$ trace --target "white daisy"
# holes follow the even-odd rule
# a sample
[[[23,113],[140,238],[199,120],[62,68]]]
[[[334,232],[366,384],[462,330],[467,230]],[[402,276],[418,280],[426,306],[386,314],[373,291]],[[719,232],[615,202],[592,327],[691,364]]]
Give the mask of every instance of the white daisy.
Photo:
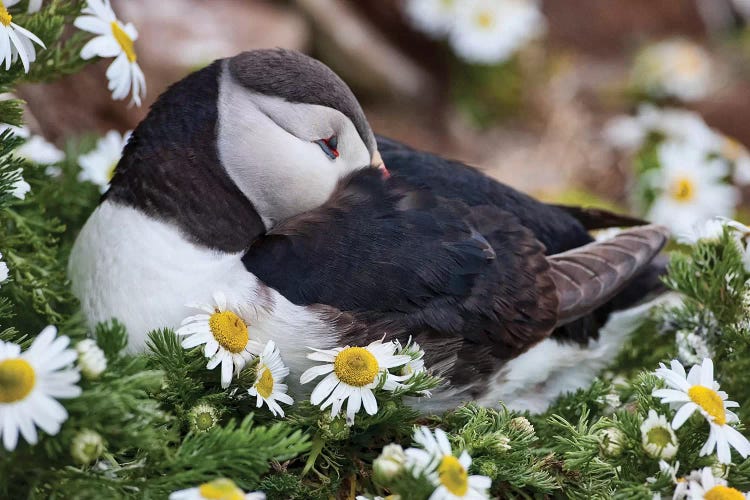
[[[722,136],[719,143],[720,144],[719,151],[720,155],[732,163],[734,167],[733,174],[733,178],[734,182],[740,185],[745,185],[750,184],[750,153],[744,145],[735,139],[727,136]]]
[[[20,58],[25,72],[29,72],[30,63],[35,61],[36,57],[36,52],[33,42],[44,48],[46,48],[43,42],[34,34],[22,27],[12,22],[12,15],[8,12],[7,8],[16,4],[21,0],[5,0],[0,2],[0,65],[4,60],[6,70],[10,69],[11,64]]]
[[[31,188],[29,184],[24,179],[22,175],[23,169],[19,168],[13,172],[13,176],[18,178],[12,183],[11,188],[10,194],[15,197],[22,200],[25,199],[26,194],[30,192]]]
[[[169,495],[169,500],[214,500],[218,499],[235,500],[266,500],[265,494],[261,492],[244,493],[234,482],[228,479],[221,478],[202,484],[197,487],[175,491]]]
[[[9,276],[9,269],[7,265],[2,259],[2,253],[0,253],[0,283],[1,283],[7,280]]]
[[[373,472],[375,476],[381,480],[387,481],[392,479],[402,472],[406,463],[407,458],[403,449],[400,445],[392,443],[384,447],[381,453],[373,462]]]
[[[719,240],[723,234],[724,229],[727,224],[727,219],[720,217],[714,217],[704,221],[693,225],[689,231],[677,235],[677,242],[688,245],[695,245],[699,242],[704,241],[711,241],[715,242]]]
[[[446,434],[442,429],[436,429],[434,434],[427,427],[423,426],[415,430],[414,441],[422,448],[410,448],[405,451],[407,459],[407,467],[416,475],[426,475],[436,487],[429,500],[484,499],[489,498],[488,490],[491,485],[491,479],[485,476],[477,475],[469,475],[468,471],[473,460],[465,450],[457,458],[453,453]]]
[[[93,430],[83,429],[76,434],[71,442],[70,453],[75,462],[81,465],[88,465],[99,459],[105,448],[105,444],[101,435]]]
[[[382,389],[392,391],[399,386],[398,381],[402,379],[389,373],[388,369],[403,365],[411,360],[411,356],[393,355],[398,346],[393,342],[375,341],[365,347],[346,347],[327,350],[314,349],[314,353],[308,354],[307,358],[314,361],[321,361],[327,363],[307,369],[301,376],[300,381],[305,384],[322,375],[328,375],[319,382],[312,392],[310,399],[312,404],[321,406],[321,410],[332,406],[332,416],[338,415],[344,403],[348,399],[346,412],[348,420],[353,420],[354,416],[363,407],[368,414],[374,415],[378,408],[373,389],[382,383]]]
[[[597,436],[599,440],[600,449],[603,455],[609,457],[614,457],[618,456],[622,453],[624,445],[626,441],[626,435],[620,430],[615,427],[608,427],[599,432]]]
[[[727,486],[727,482],[720,478],[714,477],[710,467],[705,467],[700,472],[700,479],[691,476],[686,493],[688,498],[692,500],[744,500],[750,498],[750,493],[744,493],[734,488]]]
[[[82,48],[80,56],[84,59],[89,59],[96,56],[104,58],[116,58],[107,70],[106,75],[109,81],[109,89],[112,93],[112,98],[116,100],[124,99],[128,94],[132,92],[132,102],[139,106],[146,91],[145,79],[142,70],[136,61],[137,57],[134,47],[134,42],[138,37],[138,33],[132,23],[124,24],[118,20],[108,0],[88,0],[87,5],[82,11],[82,15],[74,20],[74,25],[80,29],[97,35]]]
[[[71,340],[66,336],[56,337],[57,329],[49,325],[36,337],[29,348],[23,353],[17,344],[0,341],[0,431],[5,449],[11,451],[16,447],[19,433],[30,444],[36,444],[38,438],[36,428],[37,426],[50,435],[58,434],[62,423],[69,417],[67,411],[56,399],[78,397],[82,391],[76,384],[80,378],[78,370],[67,367],[76,360],[76,351],[66,348]]]
[[[10,130],[14,136],[20,137],[27,140],[13,152],[23,158],[35,163],[43,165],[55,164],[63,160],[65,157],[64,153],[43,137],[39,135],[32,135],[26,126],[18,127],[3,124],[0,128],[0,133],[6,130]]]
[[[207,432],[216,426],[219,421],[219,413],[215,407],[208,403],[202,402],[190,409],[188,413],[188,421],[190,430],[197,433],[203,433]]]
[[[671,108],[658,108],[651,104],[641,104],[635,116],[619,116],[612,119],[605,125],[604,132],[605,139],[615,147],[628,150],[634,150],[641,147],[650,134],[654,133],[664,136],[666,140],[688,144],[694,148],[702,150],[705,154],[716,153],[721,153],[723,136],[708,126],[699,114],[687,110]]]
[[[679,407],[671,424],[676,430],[697,410],[706,418],[710,426],[709,438],[701,450],[700,456],[710,455],[716,447],[718,460],[722,463],[731,463],[730,447],[734,447],[744,459],[750,455],[750,441],[728,424],[738,421],[738,417],[728,408],[739,407],[738,403],[727,400],[728,395],[723,391],[719,391],[719,385],[713,378],[713,364],[711,359],[706,358],[701,365],[694,365],[687,376],[682,364],[676,360],[671,361],[671,369],[663,365],[655,372],[671,388],[654,390],[653,395],[660,398],[662,403],[669,403]]]
[[[402,366],[399,372],[400,375],[410,378],[417,374],[425,371],[425,366],[424,359],[425,353],[418,343],[409,338],[409,339],[403,348],[398,340],[394,341],[397,346],[397,354],[409,356],[410,360]]]
[[[659,145],[658,152],[660,168],[649,173],[651,176],[648,180],[659,193],[658,197],[650,208],[647,218],[655,223],[664,224],[677,234],[689,232],[694,225],[705,221],[714,216],[731,216],[739,200],[739,194],[735,187],[724,184],[724,179],[729,173],[726,163],[718,159],[708,159],[703,151],[685,144],[667,142]]]
[[[102,193],[106,191],[113,176],[117,165],[122,155],[122,152],[130,136],[131,130],[122,134],[114,130],[110,130],[103,138],[99,139],[94,149],[88,153],[79,156],[78,162],[82,170],[78,175],[78,180],[82,182],[87,181],[99,186]]]
[[[642,438],[642,445],[647,454],[653,458],[668,459],[673,458],[678,449],[678,441],[676,436],[664,415],[659,415],[653,410],[649,410],[649,414],[640,427]]]
[[[95,340],[91,339],[84,339],[76,344],[76,350],[78,354],[78,365],[83,375],[90,380],[95,380],[107,369],[107,360],[104,352],[97,344]]]
[[[545,27],[545,21],[537,2],[533,0],[464,0],[455,14],[455,25],[450,34],[450,43],[458,56],[471,63],[492,64],[507,60],[522,46],[542,33]]]
[[[636,58],[633,70],[633,80],[636,85],[651,95],[658,97],[669,96],[685,101],[692,101],[701,99],[707,96],[712,89],[715,78],[715,74],[710,55],[699,45],[683,38],[676,38],[657,43],[646,47]]]
[[[459,0],[407,0],[404,5],[404,11],[411,24],[418,29],[434,37],[440,37],[449,33],[455,21]]]
[[[181,344],[185,349],[193,348],[200,345],[204,345],[204,354],[209,360],[206,368],[213,369],[221,363],[221,386],[226,389],[231,381],[233,373],[237,375],[254,356],[260,353],[261,345],[256,341],[250,339],[248,327],[244,319],[228,307],[226,296],[220,292],[213,293],[214,305],[187,305],[206,312],[185,318],[175,333],[179,336],[185,337]]]
[[[259,358],[257,366],[255,370],[256,379],[253,385],[247,392],[252,396],[257,396],[257,407],[260,408],[264,401],[274,416],[284,416],[284,411],[278,403],[279,402],[289,405],[293,404],[293,400],[287,393],[288,386],[282,383],[284,379],[289,373],[289,368],[284,365],[280,355],[280,353],[273,340],[269,340]]]

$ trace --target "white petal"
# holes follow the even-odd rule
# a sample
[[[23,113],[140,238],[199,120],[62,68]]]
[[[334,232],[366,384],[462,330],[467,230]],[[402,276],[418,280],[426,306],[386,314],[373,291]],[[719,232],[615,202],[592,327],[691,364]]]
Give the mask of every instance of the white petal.
[[[325,364],[312,367],[305,371],[302,375],[300,380],[302,384],[308,383],[310,381],[319,376],[330,373],[332,372],[334,368],[332,364]]]
[[[687,403],[680,408],[675,415],[672,424],[673,429],[678,429],[682,426],[698,407],[695,403],[689,402],[691,403]]]
[[[713,388],[714,381],[713,376],[713,361],[709,358],[705,358],[702,364],[701,375],[701,379],[700,384],[706,387]]]
[[[729,442],[738,452],[743,458],[747,458],[750,454],[750,441],[743,435],[738,431],[732,427],[727,425],[728,426],[724,426],[724,431]]]
[[[331,373],[320,381],[311,394],[310,399],[311,404],[316,405],[320,404],[336,387],[340,382],[334,373]]]
[[[370,389],[362,389],[362,402],[364,406],[365,410],[369,415],[373,415],[377,413],[378,406],[377,405],[377,401],[373,393]]]
[[[114,38],[107,36],[99,36],[92,39],[84,45],[81,51],[81,58],[87,60],[96,56],[104,58],[116,57],[121,52],[121,48]]]
[[[112,29],[110,24],[101,19],[94,16],[84,15],[76,18],[74,22],[74,26],[81,30],[100,35],[105,35],[112,36]]]
[[[225,388],[229,387],[232,379],[233,365],[233,361],[230,356],[226,356],[223,360],[221,366],[221,387]]]
[[[1,415],[3,420],[2,426],[3,434],[3,444],[7,451],[13,451],[17,445],[18,437],[18,425],[16,422],[14,406],[10,406],[5,408]]]

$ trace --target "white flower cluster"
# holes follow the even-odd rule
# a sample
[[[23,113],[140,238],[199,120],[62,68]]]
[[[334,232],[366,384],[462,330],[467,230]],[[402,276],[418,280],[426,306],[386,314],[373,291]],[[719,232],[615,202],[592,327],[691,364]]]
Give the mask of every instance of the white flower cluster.
[[[746,498],[745,494],[728,486],[726,481],[719,476],[725,475],[725,467],[731,463],[731,447],[746,459],[750,454],[750,441],[729,424],[738,422],[737,416],[728,408],[739,407],[738,403],[728,400],[728,395],[719,389],[719,385],[714,379],[712,359],[705,358],[700,365],[694,365],[687,375],[680,361],[673,360],[669,369],[662,364],[655,374],[664,381],[669,388],[654,389],[653,395],[669,406],[675,413],[671,424],[666,417],[651,409],[641,428],[643,447],[649,456],[660,459],[659,466],[661,473],[669,478],[674,486],[673,499],[734,498]],[[679,461],[671,465],[665,460],[673,459],[680,447],[675,433],[696,411],[705,418],[710,428],[708,440],[700,451],[700,456],[706,456],[716,451],[717,464],[716,471],[709,467],[691,472],[687,477],[678,477]],[[656,478],[647,478],[648,483],[656,483]],[[661,497],[657,492],[654,498]]]
[[[232,305],[223,292],[215,292],[213,304],[188,306],[203,312],[186,318],[175,333],[183,339],[181,344],[186,350],[202,345],[204,356],[209,359],[206,367],[211,370],[221,365],[221,386],[227,389],[236,375],[252,362],[258,362],[255,366],[255,381],[248,394],[256,398],[258,409],[265,403],[274,416],[285,416],[279,402],[290,405],[295,401],[287,394],[288,386],[282,382],[291,371],[283,362],[280,351],[272,339],[263,345],[250,336],[248,308]],[[423,353],[418,344],[410,341],[404,348],[398,341],[375,341],[364,347],[348,346],[326,350],[314,349],[306,358],[323,363],[309,368],[300,377],[301,384],[306,384],[321,376],[326,375],[313,389],[310,398],[311,403],[324,409],[331,408],[331,417],[337,416],[346,404],[347,423],[352,424],[356,414],[362,410],[373,416],[379,408],[374,390],[392,391],[409,386],[405,383],[424,371]]]
[[[731,448],[735,449],[744,459],[750,455],[750,441],[729,424],[738,422],[738,416],[729,409],[739,407],[738,403],[728,399],[727,393],[719,390],[719,383],[714,379],[712,359],[706,357],[700,365],[694,365],[688,373],[679,361],[673,359],[670,369],[663,365],[656,371],[656,375],[666,382],[668,388],[654,390],[653,395],[661,399],[662,404],[670,404],[676,412],[671,425],[671,429],[678,429],[697,411],[704,417],[709,425],[709,437],[700,452],[700,456],[708,455],[716,451],[718,462],[725,464],[731,463]],[[661,458],[671,458],[666,455]]]
[[[379,481],[385,483],[402,474],[409,474],[416,478],[426,477],[435,488],[429,499],[436,500],[471,499],[478,500],[490,498],[488,491],[491,485],[491,478],[480,475],[470,475],[469,470],[472,460],[467,451],[462,451],[459,456],[454,455],[447,434],[439,428],[432,431],[423,425],[415,430],[413,440],[418,446],[403,450],[401,446],[396,444],[387,445],[373,464],[373,471]]]
[[[633,85],[650,96],[658,98],[667,97],[673,97],[683,101],[692,101],[699,100],[707,96],[713,88],[713,83],[716,79],[715,69],[710,56],[701,46],[689,40],[682,38],[675,38],[648,45],[639,52],[633,65],[632,76]]]
[[[740,199],[740,191],[726,180],[730,178],[738,185],[750,184],[750,154],[746,148],[736,141],[708,127],[699,115],[688,111],[675,109],[661,109],[647,104],[639,107],[636,117],[622,116],[612,119],[605,128],[604,134],[609,143],[618,148],[631,151],[642,151],[644,147],[656,146],[655,163],[651,162],[640,172],[637,181],[643,199],[645,216],[654,222],[666,225],[676,234],[689,233],[693,226],[716,216],[731,217]]]
[[[405,14],[414,27],[436,38],[447,37],[453,49],[458,56],[470,63],[489,64],[499,63],[510,59],[518,49],[541,34],[545,28],[545,22],[537,0],[407,0],[404,5]]]
[[[90,59],[94,57],[115,58],[106,73],[113,99],[121,100],[131,94],[133,103],[140,106],[146,91],[145,77],[138,63],[134,43],[139,34],[132,23],[124,24],[116,17],[109,0],[87,0],[87,4],[82,11],[82,15],[75,20],[74,25],[83,31],[97,35],[82,48],[81,55],[82,59]],[[0,64],[5,63],[5,69],[9,70],[13,63],[20,59],[26,74],[30,69],[30,64],[36,60],[36,50],[34,44],[46,49],[44,42],[33,33],[13,22],[13,16],[7,8],[17,5],[21,0],[0,0],[0,46],[5,47],[0,53]],[[43,0],[29,0],[27,13],[34,13],[40,10]]]

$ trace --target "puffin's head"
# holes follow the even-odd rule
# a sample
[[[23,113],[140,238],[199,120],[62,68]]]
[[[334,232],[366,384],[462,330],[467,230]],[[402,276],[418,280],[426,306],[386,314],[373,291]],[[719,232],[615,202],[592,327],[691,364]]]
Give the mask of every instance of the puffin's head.
[[[382,166],[373,133],[358,102],[349,88],[337,75],[321,62],[297,52],[277,49],[245,52],[225,61],[219,83],[218,122],[217,136],[219,157],[224,167],[237,185],[253,203],[266,224],[272,225],[286,218],[319,206],[328,199],[338,181],[350,173],[368,166]]]
[[[255,236],[288,218],[321,205],[329,198],[339,180],[359,169],[380,168],[386,173],[372,131],[358,102],[349,88],[337,75],[321,62],[294,51],[274,49],[245,52],[231,58],[218,61],[175,84],[159,98],[144,121],[136,128],[117,168],[107,198],[134,206],[161,218],[175,220],[183,231],[209,246],[229,247],[218,243],[211,229],[200,227],[203,215],[189,213],[191,209],[212,213],[213,221],[228,218],[244,225],[239,238],[251,237],[249,226],[254,226]],[[228,246],[238,250],[239,242]]]

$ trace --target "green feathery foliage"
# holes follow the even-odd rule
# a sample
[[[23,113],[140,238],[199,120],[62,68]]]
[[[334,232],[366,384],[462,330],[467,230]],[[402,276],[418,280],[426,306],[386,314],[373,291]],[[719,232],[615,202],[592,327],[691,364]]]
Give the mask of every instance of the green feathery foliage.
[[[662,415],[670,422],[676,412],[651,394],[665,383],[653,373],[660,363],[679,358],[687,368],[709,355],[715,363],[715,377],[740,407],[736,412],[743,421],[750,417],[750,386],[744,381],[750,370],[750,339],[747,231],[727,228],[721,236],[676,249],[665,282],[680,298],[660,304],[635,328],[615,363],[588,386],[561,397],[543,414],[522,413],[501,405],[494,410],[468,403],[441,415],[425,415],[418,410],[420,398],[440,384],[439,379],[421,371],[396,391],[375,388],[379,411],[374,415],[357,414],[353,422],[301,400],[286,409],[286,418],[276,418],[265,408],[258,408],[247,391],[255,382],[256,360],[248,364],[226,389],[221,387],[218,370],[208,370],[201,348],[184,349],[172,329],[151,332],[146,353],[128,352],[126,330],[115,320],[88,330],[66,277],[66,262],[76,235],[100,197],[98,187],[78,181],[78,156],[94,147],[95,137],[70,138],[55,176],[49,176],[45,168],[13,154],[24,140],[7,130],[0,135],[0,251],[10,276],[0,284],[0,340],[28,348],[44,325],[53,324],[79,348],[85,339],[94,340],[101,351],[101,374],[83,371],[80,396],[60,401],[68,415],[59,432],[51,436],[41,431],[38,444],[20,442],[12,452],[0,447],[0,498],[165,498],[169,493],[225,476],[245,490],[264,490],[270,499],[309,499],[352,498],[358,494],[378,495],[397,494],[404,499],[426,499],[433,493],[440,474],[405,463],[403,450],[388,448],[396,458],[387,458],[382,449],[392,443],[419,448],[413,437],[419,426],[444,429],[454,454],[466,451],[472,458],[469,474],[491,478],[490,494],[502,498],[651,498],[656,493],[668,498],[676,488],[675,480],[703,467],[712,467],[738,489],[750,490],[750,461],[732,452],[733,464],[720,467],[714,453],[700,456],[710,428],[704,417],[697,412],[676,430],[673,444],[669,427],[643,432],[644,422]],[[48,82],[79,70],[85,63],[78,55],[88,36],[69,28],[85,1],[46,1],[41,12],[25,15],[27,1],[13,7],[14,20],[40,36],[46,45],[26,75],[18,62],[0,73],[0,91],[11,91],[22,82]],[[0,101],[0,120],[16,126],[23,122],[19,100]],[[675,446],[672,456],[647,451],[643,443],[659,433]],[[31,190],[23,200],[13,194],[24,179]],[[419,354],[413,345],[402,350],[414,358]],[[649,155],[642,154],[643,169],[648,170]]]

